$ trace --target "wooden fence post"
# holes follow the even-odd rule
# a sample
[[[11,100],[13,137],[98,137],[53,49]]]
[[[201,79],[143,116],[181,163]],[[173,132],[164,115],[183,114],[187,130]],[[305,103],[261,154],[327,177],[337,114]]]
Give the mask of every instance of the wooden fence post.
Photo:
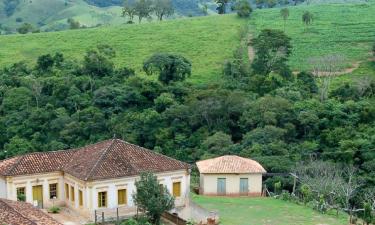
[[[102,212],[102,224],[104,224],[105,220],[104,216],[104,212]]]
[[[97,212],[98,211],[94,210],[95,216],[94,215],[95,221],[95,225],[97,224]]]
[[[119,223],[119,211],[117,207],[116,209],[117,223],[118,225]]]

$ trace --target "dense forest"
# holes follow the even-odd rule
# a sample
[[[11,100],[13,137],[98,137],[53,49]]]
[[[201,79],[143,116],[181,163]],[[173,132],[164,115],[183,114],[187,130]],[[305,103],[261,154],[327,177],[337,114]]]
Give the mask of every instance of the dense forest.
[[[336,86],[329,86],[329,76],[316,78],[312,73],[302,71],[294,75],[286,63],[293,49],[289,38],[281,30],[264,30],[252,42],[257,54],[251,65],[244,56],[248,46],[240,45],[233,54],[232,58],[223,63],[222,81],[209,84],[193,85],[186,79],[194,66],[183,56],[158,52],[144,60],[144,74],[126,66],[115,67],[113,61],[117,51],[108,45],[101,45],[86,52],[81,61],[72,60],[59,53],[40,56],[32,66],[19,62],[0,71],[0,159],[35,151],[46,151],[73,148],[115,137],[131,142],[190,163],[197,160],[225,154],[235,154],[256,159],[262,163],[268,172],[281,173],[289,172],[300,160],[320,159],[358,166],[363,188],[373,187],[375,183],[375,81],[370,78],[363,78]],[[290,188],[290,182],[283,181],[284,188]],[[241,32],[241,39],[247,36],[247,32]]]

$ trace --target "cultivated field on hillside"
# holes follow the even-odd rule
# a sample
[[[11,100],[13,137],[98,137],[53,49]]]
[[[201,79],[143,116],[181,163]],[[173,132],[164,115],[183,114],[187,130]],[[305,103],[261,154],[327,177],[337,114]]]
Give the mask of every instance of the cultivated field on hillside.
[[[247,21],[238,18],[234,15],[227,15],[223,16],[212,16],[173,20],[136,25],[128,25],[105,27],[89,29],[22,35],[14,35],[0,36],[0,66],[9,65],[17,61],[24,60],[28,62],[34,62],[39,55],[43,54],[61,52],[66,56],[76,59],[82,59],[85,51],[99,44],[108,44],[115,48],[117,52],[117,56],[115,60],[117,65],[128,66],[140,71],[144,60],[155,52],[169,52],[181,54],[191,60],[193,65],[193,74],[191,78],[194,82],[208,82],[219,78],[224,60],[232,56],[233,51],[239,43],[238,34],[239,28]]]
[[[332,225],[342,225],[347,224],[347,216],[341,214],[337,217],[332,215],[327,215],[321,214],[307,207],[271,198],[240,198],[218,197],[213,197],[197,196],[193,196],[193,201],[209,210],[218,210],[219,212],[220,220],[222,225],[251,225],[255,224],[260,225],[315,225],[319,224]]]
[[[368,60],[372,44],[375,40],[375,1],[371,0],[367,3],[355,4],[332,4],[310,5],[302,5],[293,7],[289,7],[290,16],[286,22],[285,30],[286,34],[292,38],[293,49],[293,53],[290,59],[290,64],[293,70],[299,71],[311,68],[308,62],[308,58],[312,57],[328,55],[343,55],[347,60],[346,67],[351,67],[355,62]],[[280,14],[280,7],[274,9],[256,10],[251,18],[250,22],[256,33],[265,28],[284,29],[284,22]],[[307,29],[302,22],[302,16],[305,11],[313,13],[314,18],[312,23]]]

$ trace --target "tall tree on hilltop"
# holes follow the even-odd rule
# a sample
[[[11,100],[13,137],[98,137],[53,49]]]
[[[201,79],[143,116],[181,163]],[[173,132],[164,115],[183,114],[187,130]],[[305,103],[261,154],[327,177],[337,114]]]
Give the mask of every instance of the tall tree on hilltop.
[[[134,16],[136,13],[136,8],[135,6],[136,0],[124,0],[122,15],[124,17],[126,17],[127,16],[129,20],[128,19],[128,23],[133,23]]]
[[[302,20],[305,25],[305,31],[306,29],[313,21],[313,14],[308,11],[307,12],[306,10],[302,16]]]
[[[139,23],[141,23],[143,18],[151,18],[151,14],[153,11],[153,4],[152,0],[136,0],[135,7],[135,11],[134,15],[138,16]]]
[[[154,11],[159,20],[162,21],[163,17],[166,16],[170,16],[174,14],[174,9],[173,4],[171,0],[155,0],[154,5]]]
[[[288,8],[284,8],[280,10],[280,13],[284,21],[284,31],[285,33],[286,22],[289,16],[289,12]]]

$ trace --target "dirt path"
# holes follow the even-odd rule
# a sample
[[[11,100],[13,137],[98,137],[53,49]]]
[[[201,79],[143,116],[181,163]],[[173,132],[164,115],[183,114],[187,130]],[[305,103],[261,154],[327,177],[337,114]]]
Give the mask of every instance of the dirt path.
[[[252,63],[255,57],[255,51],[252,45],[251,44],[252,36],[250,33],[247,40],[248,50],[248,54],[249,62]]]

